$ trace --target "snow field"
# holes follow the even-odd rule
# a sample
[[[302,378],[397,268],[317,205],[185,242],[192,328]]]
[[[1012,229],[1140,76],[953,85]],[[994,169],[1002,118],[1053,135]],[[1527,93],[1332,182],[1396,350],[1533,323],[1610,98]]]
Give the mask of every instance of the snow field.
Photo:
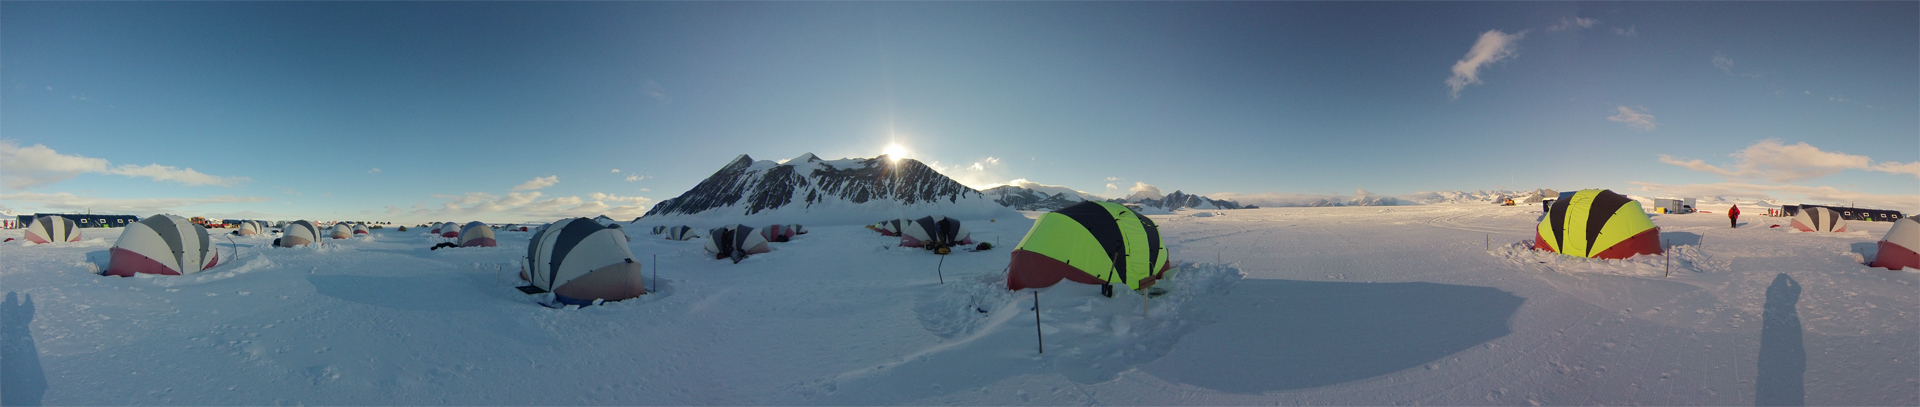
[[[72,245],[0,245],[0,286],[20,299],[8,301],[4,388],[10,400],[36,395],[43,404],[803,404],[816,405],[915,404],[1747,404],[1792,401],[1825,405],[1914,405],[1920,398],[1920,273],[1860,266],[1887,224],[1855,223],[1860,232],[1815,235],[1765,227],[1785,220],[1750,216],[1735,230],[1718,213],[1655,216],[1672,245],[1673,277],[1660,277],[1666,258],[1651,255],[1617,261],[1575,259],[1516,249],[1517,242],[1531,241],[1538,208],[1444,203],[1424,206],[1256,209],[1155,216],[1179,269],[1152,301],[1124,289],[1105,299],[1096,287],[1067,282],[1038,291],[1046,353],[1036,353],[1033,293],[1003,290],[1006,255],[1032,225],[1031,218],[967,222],[976,240],[996,242],[996,250],[936,256],[857,226],[823,226],[737,264],[711,259],[696,241],[667,241],[634,226],[627,230],[655,295],[583,309],[546,309],[514,288],[529,232],[499,232],[501,247],[426,250],[443,239],[388,229],[311,248],[271,249],[272,237],[217,237],[222,266],[194,276],[98,277],[118,230],[87,230],[89,240]]]

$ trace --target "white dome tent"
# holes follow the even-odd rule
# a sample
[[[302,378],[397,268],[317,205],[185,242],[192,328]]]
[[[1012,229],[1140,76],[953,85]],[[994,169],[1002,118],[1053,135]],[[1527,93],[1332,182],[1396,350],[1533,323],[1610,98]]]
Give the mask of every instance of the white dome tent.
[[[461,247],[496,247],[497,243],[494,232],[491,227],[481,222],[476,221],[469,223],[462,228],[457,244]]]
[[[82,235],[76,222],[65,217],[54,215],[36,217],[27,227],[24,239],[37,244],[78,242],[82,239]]]
[[[633,298],[648,292],[641,278],[641,265],[634,260],[623,233],[587,218],[564,219],[541,229],[530,240],[520,276],[531,285],[520,289],[531,294],[552,292],[552,300],[547,306],[592,305],[596,300],[615,301]]]
[[[219,259],[206,229],[179,216],[162,214],[150,217],[128,225],[110,252],[110,266],[101,274],[130,277],[136,274],[178,275],[194,274],[217,266]]]
[[[311,221],[303,220],[297,220],[284,225],[282,237],[276,240],[276,246],[281,247],[289,247],[317,244],[320,240],[320,233],[315,225]]]

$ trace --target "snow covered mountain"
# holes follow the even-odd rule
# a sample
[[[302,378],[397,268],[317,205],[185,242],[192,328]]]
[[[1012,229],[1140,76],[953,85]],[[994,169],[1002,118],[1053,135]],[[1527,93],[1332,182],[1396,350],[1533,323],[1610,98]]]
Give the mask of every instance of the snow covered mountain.
[[[1034,211],[1049,211],[1059,209],[1088,200],[1104,200],[1103,198],[1067,187],[1035,183],[1022,179],[1017,179],[1008,184],[985,189],[982,192],[999,204],[1019,210]]]
[[[1124,199],[1111,200],[1115,202],[1137,204],[1170,212],[1181,209],[1242,209],[1242,205],[1235,201],[1220,199],[1213,199],[1203,196],[1187,194],[1181,191],[1177,190],[1172,193],[1162,196],[1144,191],[1137,192]]]
[[[657,204],[634,223],[682,224],[756,223],[851,224],[869,223],[891,216],[922,216],[938,214],[963,219],[985,219],[1020,216],[980,192],[955,181],[924,164],[912,159],[891,160],[888,156],[826,160],[808,153],[784,162],[755,160],[743,153],[685,193]]]

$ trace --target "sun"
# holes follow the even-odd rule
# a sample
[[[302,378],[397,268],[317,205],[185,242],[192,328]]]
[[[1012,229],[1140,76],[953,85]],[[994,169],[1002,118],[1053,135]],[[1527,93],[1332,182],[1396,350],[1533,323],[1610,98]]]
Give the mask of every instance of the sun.
[[[906,157],[909,152],[905,147],[897,143],[891,143],[883,149],[883,154],[887,155],[890,161],[896,162],[901,159]]]

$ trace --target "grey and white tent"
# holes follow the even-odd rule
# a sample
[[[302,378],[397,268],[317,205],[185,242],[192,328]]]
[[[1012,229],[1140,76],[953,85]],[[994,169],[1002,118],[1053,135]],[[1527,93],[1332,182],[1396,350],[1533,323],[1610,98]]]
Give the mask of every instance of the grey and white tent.
[[[678,226],[667,227],[664,232],[666,240],[673,240],[682,241],[696,239],[700,237],[690,226],[682,225]]]
[[[1848,232],[1848,221],[1838,212],[1830,208],[1822,207],[1802,207],[1790,222],[1790,227],[1803,232]]]
[[[276,241],[278,247],[290,247],[314,244],[320,242],[320,233],[315,225],[311,221],[303,220],[299,220],[288,223],[283,229],[283,236]]]
[[[759,233],[755,233],[754,228],[742,225],[736,224],[710,230],[705,246],[705,250],[714,255],[716,259],[724,259],[731,258],[735,264],[752,254],[766,253],[770,251],[767,239]]]
[[[651,230],[651,234],[658,235],[662,234],[667,230],[667,226],[662,225],[660,226],[654,226]]]
[[[262,226],[258,223],[253,221],[243,221],[238,225],[237,234],[244,236],[251,236],[261,234],[263,230]]]
[[[353,235],[352,229],[343,223],[339,223],[330,228],[329,237],[335,239],[344,239],[351,238]]]
[[[179,275],[193,274],[218,265],[218,252],[213,249],[209,234],[205,228],[179,216],[162,214],[153,216],[128,225],[110,251],[110,266],[101,274],[128,277],[138,274]]]
[[[354,224],[351,230],[353,234],[370,234],[370,228],[364,224]]]
[[[27,227],[25,240],[36,244],[77,242],[82,239],[78,224],[73,220],[57,215],[35,217]]]
[[[607,227],[587,218],[573,218],[556,222],[535,233],[529,243],[521,277],[532,284],[522,291],[554,293],[554,303],[562,305],[590,305],[596,300],[616,301],[635,297],[648,293],[641,278],[641,265],[635,261],[620,230]]]
[[[497,243],[494,232],[491,227],[481,222],[476,221],[469,223],[463,227],[458,239],[458,245],[462,247],[496,247]]]
[[[911,247],[929,247],[933,248],[948,247],[959,245],[969,245],[974,243],[970,238],[970,233],[959,220],[938,216],[929,216],[918,219],[907,225],[902,225],[901,240],[900,246]]]

